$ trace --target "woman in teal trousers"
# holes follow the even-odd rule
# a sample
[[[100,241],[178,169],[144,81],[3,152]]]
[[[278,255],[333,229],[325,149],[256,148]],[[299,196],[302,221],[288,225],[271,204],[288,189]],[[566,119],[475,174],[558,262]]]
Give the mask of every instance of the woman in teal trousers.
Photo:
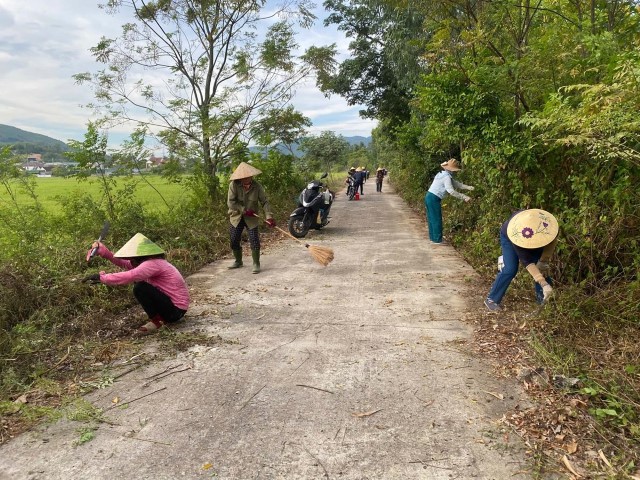
[[[436,175],[425,197],[425,204],[427,215],[427,220],[430,240],[432,244],[442,244],[442,217],[441,202],[448,194],[469,203],[472,198],[457,191],[456,188],[464,190],[474,190],[474,187],[466,185],[453,179],[453,173],[462,169],[459,161],[452,158],[445,162],[441,163],[442,171]]]

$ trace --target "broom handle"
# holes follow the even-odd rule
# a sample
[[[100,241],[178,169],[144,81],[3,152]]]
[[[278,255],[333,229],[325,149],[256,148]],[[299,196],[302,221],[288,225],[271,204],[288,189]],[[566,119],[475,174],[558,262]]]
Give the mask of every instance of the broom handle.
[[[292,239],[303,245],[308,248],[309,244],[302,241],[292,235],[287,231],[281,228],[276,225],[274,225],[275,228]],[[261,219],[261,220],[265,221],[265,219],[256,213],[254,211],[254,216]]]

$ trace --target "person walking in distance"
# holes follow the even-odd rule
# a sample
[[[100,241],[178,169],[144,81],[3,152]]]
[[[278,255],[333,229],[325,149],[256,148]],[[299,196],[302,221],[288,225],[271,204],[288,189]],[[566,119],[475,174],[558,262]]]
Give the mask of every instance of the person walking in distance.
[[[424,202],[426,207],[429,236],[432,244],[441,244],[443,239],[442,232],[442,215],[441,202],[448,194],[467,202],[471,201],[470,197],[457,191],[456,189],[469,190],[474,190],[473,186],[466,185],[453,179],[453,173],[461,170],[460,162],[452,158],[447,161],[441,163],[442,171],[437,174],[427,192]]]
[[[260,205],[264,211],[267,225],[271,228],[276,226],[264,188],[253,177],[263,172],[258,169],[242,161],[231,175],[227,198],[228,212],[230,219],[230,244],[235,260],[228,268],[235,269],[243,266],[242,255],[242,249],[240,243],[243,230],[247,227],[253,262],[252,273],[256,274],[260,272],[260,243],[258,227],[260,221],[256,215]]]
[[[376,191],[378,192],[382,192],[382,187],[384,178],[384,174],[385,172],[383,168],[379,167],[378,166],[376,173]]]
[[[360,195],[363,195],[363,187],[365,180],[365,173],[363,169],[363,167],[357,167],[353,175],[353,177],[355,181],[355,190],[356,192],[360,191]]]

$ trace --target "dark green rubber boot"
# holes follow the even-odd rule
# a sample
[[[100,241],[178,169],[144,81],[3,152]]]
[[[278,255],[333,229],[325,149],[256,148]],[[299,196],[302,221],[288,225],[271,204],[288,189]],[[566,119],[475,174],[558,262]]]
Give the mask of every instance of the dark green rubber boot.
[[[260,250],[252,250],[253,266],[252,273],[255,274],[260,273]]]
[[[239,268],[243,266],[242,257],[242,250],[240,249],[238,250],[233,250],[233,254],[235,258],[235,262],[227,268],[232,269]]]

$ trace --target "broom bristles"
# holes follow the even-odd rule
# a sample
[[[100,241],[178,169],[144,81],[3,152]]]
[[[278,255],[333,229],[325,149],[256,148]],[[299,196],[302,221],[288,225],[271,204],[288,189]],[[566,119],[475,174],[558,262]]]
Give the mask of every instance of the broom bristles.
[[[313,259],[322,265],[327,266],[334,258],[334,253],[332,249],[327,247],[308,245],[308,249]]]

